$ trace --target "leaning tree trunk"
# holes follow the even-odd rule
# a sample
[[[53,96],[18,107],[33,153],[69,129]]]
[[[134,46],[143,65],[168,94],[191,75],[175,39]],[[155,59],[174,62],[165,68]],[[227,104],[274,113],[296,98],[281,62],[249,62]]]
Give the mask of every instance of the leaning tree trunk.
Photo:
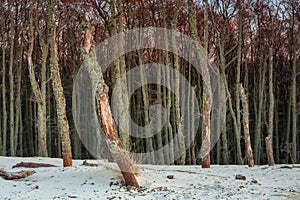
[[[61,81],[59,66],[58,61],[57,45],[56,40],[56,28],[54,10],[54,1],[52,0],[51,3],[49,19],[50,19],[50,36],[49,34],[50,42],[50,49],[51,61],[50,59],[51,71],[52,87],[56,103],[57,120],[58,124],[58,130],[60,134],[61,138],[62,147],[63,161],[63,166],[65,167],[72,166],[72,154],[70,140],[70,134],[69,125],[66,113],[66,102]]]
[[[133,163],[132,162],[127,151],[123,147],[121,141],[118,136],[114,120],[112,116],[111,109],[109,102],[109,98],[108,94],[109,90],[108,86],[104,82],[104,81],[100,66],[95,63],[98,61],[92,60],[96,57],[94,51],[89,60],[88,56],[84,56],[87,58],[87,62],[86,67],[93,86],[93,92],[95,96],[96,100],[98,115],[102,129],[105,135],[107,140],[106,140],[111,153],[119,167],[123,176],[124,180],[126,184],[131,186],[140,187],[135,176]],[[93,38],[91,29],[86,29],[84,48],[85,53],[89,56]]]
[[[240,96],[242,101],[243,109],[243,125],[244,129],[245,145],[246,153],[248,160],[248,166],[250,167],[254,167],[254,163],[253,152],[251,146],[251,142],[249,128],[249,113],[247,97],[245,94],[244,88],[243,87],[241,83],[240,86]]]
[[[37,120],[38,130],[38,138],[39,142],[38,149],[38,153],[39,157],[41,155],[48,158],[48,154],[46,140],[46,94],[45,96],[46,88],[46,67],[48,52],[48,44],[44,44],[44,42],[41,43],[42,51],[42,70],[41,89],[36,79],[35,75],[35,71],[33,65],[32,59],[32,55],[34,44],[34,32],[33,28],[32,15],[30,18],[30,41],[28,55],[27,53],[28,65],[29,77],[33,93],[36,99],[38,106],[38,116]],[[40,37],[42,37],[41,34]]]

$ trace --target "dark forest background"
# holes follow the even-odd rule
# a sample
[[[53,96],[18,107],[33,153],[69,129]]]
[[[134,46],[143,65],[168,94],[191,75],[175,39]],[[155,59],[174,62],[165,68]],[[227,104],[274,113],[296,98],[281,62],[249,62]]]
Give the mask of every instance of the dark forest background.
[[[241,99],[239,95],[239,85],[242,84],[245,89],[249,106],[249,122],[251,141],[255,164],[264,164],[268,163],[265,137],[270,136],[275,163],[300,163],[300,128],[299,124],[300,104],[300,61],[299,57],[300,35],[300,2],[296,0],[221,0],[205,1],[169,0],[165,1],[149,0],[111,0],[107,1],[95,0],[78,1],[66,0],[51,1],[54,6],[54,13],[50,12],[50,1],[6,1],[1,0],[0,9],[0,103],[0,156],[39,156],[62,157],[61,136],[58,132],[58,115],[54,92],[55,87],[52,68],[52,49],[53,25],[56,34],[55,41],[57,45],[57,58],[63,91],[66,101],[66,114],[70,132],[73,159],[93,158],[80,141],[74,125],[72,113],[72,97],[73,81],[84,58],[83,47],[88,29],[93,36],[93,47],[114,34],[134,28],[153,26],[174,29],[197,39],[208,52],[210,58],[220,70],[226,94],[226,109],[224,124],[220,139],[211,151],[210,158],[212,164],[246,164],[244,123],[242,118],[243,110]],[[202,140],[201,126],[197,131],[189,130],[190,137],[181,138],[178,119],[186,114],[178,112],[178,105],[174,94],[163,87],[155,85],[147,85],[138,89],[130,99],[130,108],[131,118],[139,125],[149,124],[149,106],[160,102],[170,113],[170,121],[156,136],[146,139],[135,138],[120,135],[125,149],[136,152],[149,152],[169,143],[172,138],[178,137],[172,148],[179,146],[191,137],[195,137],[195,142],[183,152],[183,156],[174,164],[200,164],[199,156]],[[195,89],[198,101],[202,103],[203,81],[187,61],[172,54],[161,50],[145,49],[129,53],[103,73],[106,84],[112,89],[120,76],[127,71],[139,65],[152,62],[166,64],[180,71]],[[174,157],[171,149],[169,154],[163,156],[164,164]],[[167,82],[170,77],[162,73],[161,78]],[[181,98],[189,98],[185,91],[181,91]],[[190,120],[191,127],[196,123]],[[142,78],[148,74],[141,74]]]

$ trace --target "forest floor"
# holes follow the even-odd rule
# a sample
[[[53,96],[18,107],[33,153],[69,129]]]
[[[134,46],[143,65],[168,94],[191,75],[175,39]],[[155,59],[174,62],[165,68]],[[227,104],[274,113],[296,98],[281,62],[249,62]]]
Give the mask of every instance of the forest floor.
[[[138,178],[140,185],[144,187],[139,190],[132,188],[129,192],[122,184],[120,180],[120,173],[118,172],[115,164],[103,161],[90,160],[87,162],[100,164],[96,167],[82,165],[83,160],[73,160],[73,168],[62,168],[62,159],[46,158],[30,158],[0,157],[0,168],[4,168],[6,172],[16,172],[22,170],[33,170],[22,168],[13,168],[11,167],[20,162],[49,163],[60,167],[35,168],[36,173],[23,179],[13,180],[5,180],[0,177],[0,199],[79,199],[147,199],[157,199],[161,200],[166,199],[244,199],[300,199],[300,165],[288,165],[289,166],[298,166],[294,168],[281,168],[287,165],[276,165],[271,167],[265,165],[252,168],[246,166],[228,165],[212,165],[210,169],[203,169],[199,166],[164,166],[146,165],[140,166],[140,174]],[[238,174],[245,176],[246,180],[239,180],[235,178]]]

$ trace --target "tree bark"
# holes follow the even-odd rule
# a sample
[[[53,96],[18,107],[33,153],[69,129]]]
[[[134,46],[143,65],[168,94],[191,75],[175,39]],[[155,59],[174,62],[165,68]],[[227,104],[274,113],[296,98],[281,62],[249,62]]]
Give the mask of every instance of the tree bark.
[[[124,179],[126,185],[134,186],[138,188],[139,186],[135,174],[133,165],[128,153],[123,147],[121,141],[118,136],[114,120],[112,116],[111,109],[109,102],[108,94],[109,90],[108,86],[104,82],[104,81],[100,66],[97,65],[95,60],[90,60],[86,57],[88,62],[86,66],[87,67],[87,71],[90,77],[91,81],[93,85],[94,93],[96,100],[98,115],[102,129],[106,137],[106,141],[108,145],[109,149],[120,169]],[[92,34],[86,34],[85,43],[89,43],[91,44],[93,39]],[[84,48],[86,55],[90,55],[90,51],[91,45],[84,44],[84,46],[89,48]],[[86,32],[91,32],[90,30],[86,30]],[[94,55],[90,56],[93,59]],[[96,67],[98,69],[93,69]]]
[[[180,106],[179,96],[175,96],[174,102],[175,106],[175,119],[176,129],[177,135],[174,137],[177,137],[179,141],[179,148],[177,151],[181,154],[179,163],[184,166],[186,157],[185,141],[182,128],[182,119],[180,111]],[[179,59],[177,55],[173,55],[174,69],[178,71],[175,74],[175,79],[174,77],[175,87],[175,94],[179,94],[180,92],[180,75],[179,77],[180,70],[179,63]],[[178,0],[176,4],[173,21],[172,24],[172,28],[175,32],[177,28],[178,16],[178,11],[180,8],[181,4],[181,0]],[[176,37],[173,33],[172,35],[172,42],[173,48],[176,52],[177,50],[177,46]]]
[[[269,114],[268,132],[268,136],[265,140],[270,144],[266,144],[268,150],[267,151],[268,165],[272,166],[275,165],[273,150],[273,132],[274,108],[274,102],[273,83],[273,51],[271,47],[270,46],[269,52],[270,56],[269,61],[269,111],[268,115]],[[267,146],[270,145],[270,147]]]
[[[13,180],[25,178],[36,173],[34,170],[24,171],[23,170],[19,172],[8,172],[1,170],[0,171],[0,176],[6,180]]]
[[[264,87],[265,81],[265,72],[266,62],[264,58],[260,58],[259,73],[258,93],[258,103],[255,127],[255,132],[254,151],[254,155],[255,163],[259,165],[260,163],[261,152],[262,146],[261,137],[262,122],[263,102],[265,86]]]
[[[236,108],[235,106],[236,114],[237,127],[236,136],[237,154],[238,164],[243,164],[241,149],[240,141],[241,139],[241,127],[240,106],[240,97],[239,92],[240,78],[242,51],[242,40],[243,28],[242,9],[241,0],[240,0],[236,3],[238,3],[239,22],[238,35],[238,45],[236,73],[236,85],[235,96],[235,100]]]
[[[15,123],[14,116],[15,118],[14,109],[14,77],[13,73],[14,57],[14,50],[15,42],[14,44],[15,38],[15,25],[13,16],[10,16],[11,23],[10,34],[10,45],[9,64],[9,79],[10,91],[9,89],[10,94],[9,103],[10,107],[9,112],[9,117],[10,137],[10,154],[11,156],[15,156],[16,153],[15,148],[15,138],[14,127]]]
[[[299,46],[296,44],[300,44],[298,42],[300,39],[300,26],[298,26],[298,33],[296,33],[294,40],[293,55],[293,61],[292,68],[293,72],[292,76],[291,97],[292,95],[291,99],[292,109],[291,108],[292,114],[292,151],[291,158],[293,163],[297,163],[297,118],[297,74],[298,76],[297,67],[297,58],[299,58],[299,54],[297,52],[299,48]]]
[[[33,50],[34,44],[34,29],[32,20],[32,16],[30,16],[30,40],[29,49],[27,54],[28,64],[29,77],[32,89],[36,100],[38,105],[38,117],[37,117],[38,135],[39,145],[38,150],[38,155],[41,156],[48,157],[48,154],[46,140],[46,85],[46,68],[48,53],[48,43],[41,42],[42,52],[42,65],[41,76],[42,74],[41,81],[41,89],[35,77],[35,71],[33,66],[32,57]],[[42,37],[42,35],[39,36]]]
[[[66,106],[65,97],[63,91],[60,74],[57,51],[56,34],[56,25],[54,11],[54,7],[55,1],[51,0],[50,9],[50,24],[51,28],[49,38],[50,36],[50,51],[51,59],[50,63],[51,67],[51,71],[52,87],[56,103],[57,121],[59,134],[60,132],[62,146],[63,162],[63,166],[66,167],[72,166],[72,154],[70,140],[70,133],[68,120],[66,114]]]
[[[243,87],[241,83],[240,86],[240,96],[242,101],[243,109],[243,125],[244,129],[245,145],[246,153],[248,160],[248,166],[250,167],[254,167],[254,163],[253,152],[251,147],[251,143],[249,127],[249,113],[247,97],[245,94],[244,88]]]
[[[127,151],[123,149],[122,143],[118,137],[117,132],[115,128],[114,121],[112,117],[111,111],[108,98],[108,88],[107,86],[103,84],[102,87],[102,91],[97,91],[102,93],[97,96],[101,97],[97,99],[98,106],[98,110],[100,114],[101,124],[105,135],[106,135],[109,148],[111,152],[114,157],[116,162],[121,170],[126,185],[134,186],[138,188],[140,186],[139,185],[136,179],[132,162],[129,156]]]
[[[2,111],[3,117],[2,138],[2,150],[1,154],[4,156],[6,156],[6,151],[7,129],[7,111],[6,104],[7,100],[6,95],[6,64],[5,60],[6,54],[6,47],[5,44],[2,48]]]

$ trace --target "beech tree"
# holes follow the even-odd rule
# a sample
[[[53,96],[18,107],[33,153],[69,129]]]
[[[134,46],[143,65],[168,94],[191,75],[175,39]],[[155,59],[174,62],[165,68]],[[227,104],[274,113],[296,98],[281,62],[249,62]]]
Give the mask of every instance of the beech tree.
[[[66,102],[61,81],[60,70],[59,71],[58,56],[56,38],[56,32],[55,9],[55,1],[51,0],[49,6],[49,21],[50,31],[49,29],[50,51],[51,60],[50,62],[51,70],[52,88],[54,93],[56,104],[56,109],[58,126],[58,130],[60,134],[62,146],[63,164],[64,167],[72,166],[72,154],[70,140],[70,136],[69,123],[66,114]]]
[[[192,1],[174,0],[162,1],[144,0],[140,1],[128,0],[124,1],[118,0],[107,1],[97,0],[73,1],[59,0],[61,1],[8,1],[0,5],[0,57],[1,61],[0,72],[1,101],[0,108],[0,151],[2,156],[37,156],[64,157],[68,166],[73,156],[77,159],[93,158],[91,154],[83,145],[77,133],[72,113],[72,90],[75,77],[81,64],[85,60],[83,49],[86,28],[90,28],[93,36],[92,43],[96,46],[109,37],[136,28],[152,26],[176,30],[191,37],[206,49],[208,60],[214,62],[219,69],[226,96],[226,113],[222,116],[224,125],[218,143],[213,148],[209,133],[216,130],[208,122],[215,122],[211,115],[211,97],[201,75],[197,73],[195,67],[184,58],[167,51],[172,48],[185,49],[191,58],[198,57],[190,53],[189,47],[184,47],[173,38],[167,38],[167,34],[158,37],[165,38],[165,50],[152,48],[133,51],[119,57],[106,70],[101,72],[101,78],[111,90],[106,94],[106,87],[100,84],[106,99],[98,99],[98,110],[104,109],[99,100],[106,102],[117,112],[107,116],[98,116],[100,124],[102,118],[109,117],[104,122],[115,124],[115,129],[108,123],[109,130],[117,134],[125,150],[140,154],[137,162],[161,164],[202,164],[199,154],[203,156],[203,167],[213,164],[243,164],[246,160],[250,163],[250,146],[252,151],[255,164],[268,164],[273,153],[274,163],[295,163],[299,162],[299,39],[299,2],[295,0],[274,2],[270,0],[258,1],[241,0],[229,1]],[[159,63],[169,67],[165,70],[158,70],[157,81],[166,84],[175,84],[177,96],[164,85],[147,84],[131,92],[134,78],[138,78],[141,83],[146,83],[148,76],[144,68],[137,77],[131,77],[129,71],[140,65],[148,63]],[[145,138],[134,137],[131,133],[137,132],[136,127],[130,127],[131,121],[139,126],[146,127],[151,121],[149,107],[159,103],[168,114],[166,124],[163,124],[164,115],[157,113],[158,126],[163,126],[153,137]],[[127,42],[121,36],[112,46],[115,53],[126,48],[126,43],[136,39],[131,37]],[[192,89],[187,92],[180,89],[184,80],[177,75],[170,72],[174,69],[188,81]],[[112,102],[112,92],[117,84],[124,86],[117,96],[116,102]],[[95,142],[100,149],[105,146],[106,138],[101,138]],[[165,147],[166,151],[150,155],[147,159],[144,153],[152,152]],[[200,107],[201,116],[191,117],[196,106]],[[240,83],[245,91],[245,99],[240,93]],[[130,114],[124,118],[117,118],[125,111]],[[244,115],[246,107],[245,101],[248,105],[248,116]],[[201,125],[197,130],[195,127],[198,121]],[[81,101],[87,101],[88,97]]]

